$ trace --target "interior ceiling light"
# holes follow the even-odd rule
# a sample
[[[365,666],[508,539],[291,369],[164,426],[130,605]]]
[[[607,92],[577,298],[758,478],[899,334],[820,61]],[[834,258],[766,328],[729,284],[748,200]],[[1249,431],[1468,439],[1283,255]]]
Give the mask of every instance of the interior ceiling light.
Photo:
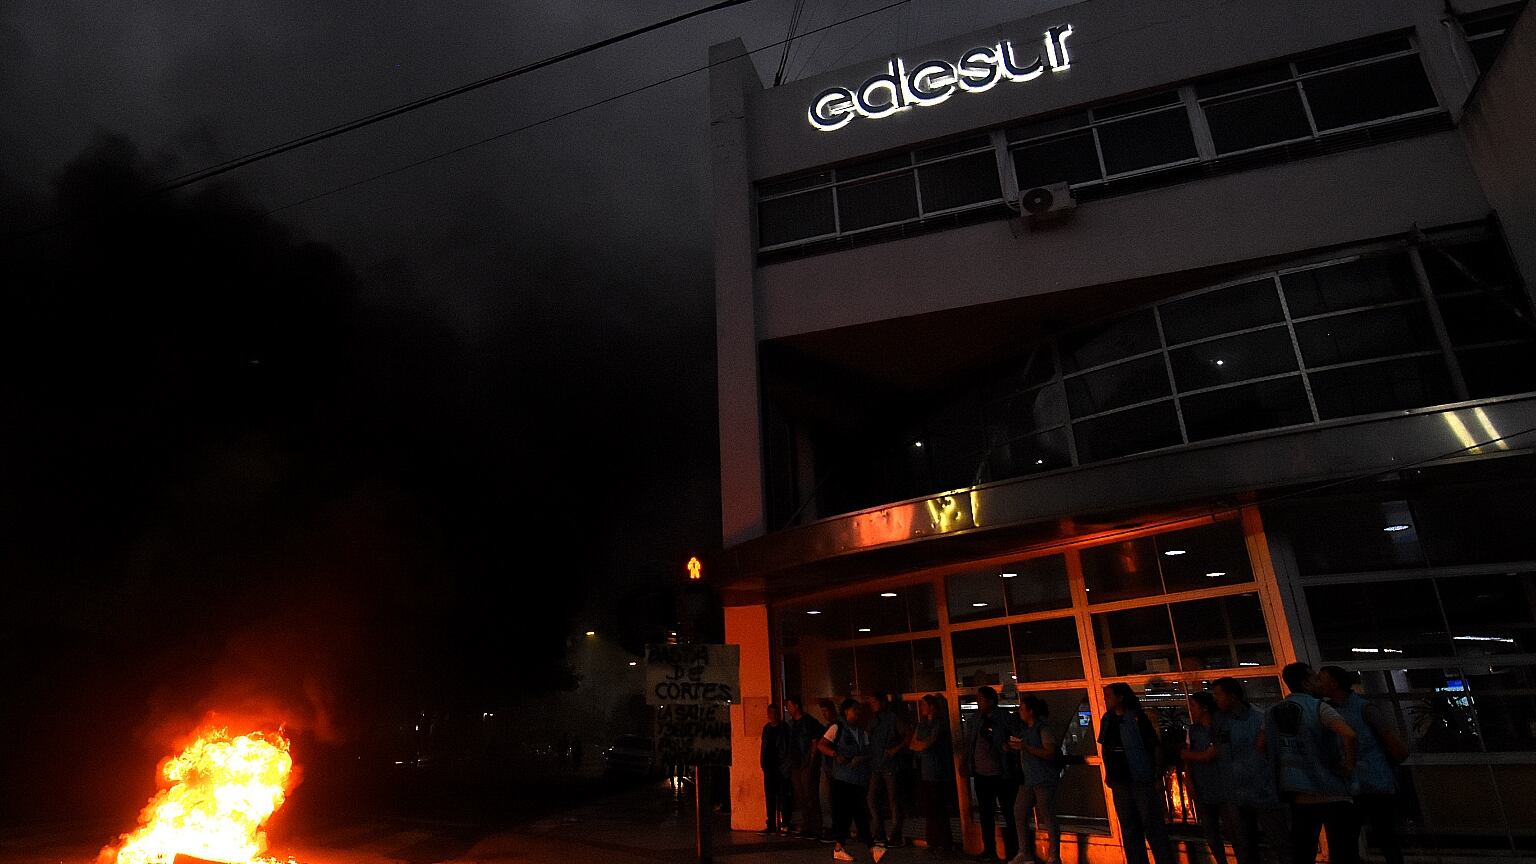
[[[863,628],[858,628],[858,632],[863,633],[867,633],[871,632],[871,628],[865,627],[861,627]]]
[[[895,592],[882,592],[879,596],[883,598],[894,598],[899,595]]]
[[[820,610],[809,610],[805,613],[808,615],[817,615],[822,614]]]
[[[1205,574],[1208,578],[1218,578],[1226,575],[1226,571],[1213,571]]]
[[[1177,556],[1186,554],[1187,550],[1179,549],[1171,549],[1164,552],[1164,556]]]
[[[1384,532],[1393,533],[1408,530],[1411,526],[1407,524],[1395,524],[1387,526],[1382,529]]]
[[[1005,572],[1000,574],[1000,578],[1009,579],[1016,578],[1017,574],[1010,572]]]
[[[988,604],[984,602],[972,602],[972,607],[979,608],[987,606]]]

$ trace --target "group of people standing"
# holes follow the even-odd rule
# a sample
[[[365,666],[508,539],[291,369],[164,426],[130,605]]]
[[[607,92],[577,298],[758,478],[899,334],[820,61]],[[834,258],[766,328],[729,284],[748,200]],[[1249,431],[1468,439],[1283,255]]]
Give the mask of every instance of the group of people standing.
[[[1225,845],[1230,839],[1238,864],[1314,864],[1321,834],[1326,834],[1332,864],[1358,864],[1361,827],[1368,824],[1387,864],[1403,864],[1396,832],[1396,769],[1408,752],[1383,711],[1354,692],[1351,674],[1333,665],[1314,672],[1306,663],[1292,663],[1281,671],[1289,696],[1264,711],[1249,704],[1242,682],[1228,676],[1190,697],[1191,721],[1184,741],[1173,744],[1128,684],[1108,684],[1097,737],[1128,864],[1162,864],[1177,864],[1165,816],[1165,773],[1181,761],[1215,864],[1227,864]],[[793,834],[830,843],[835,861],[855,861],[847,845],[852,830],[877,863],[903,842],[904,802],[908,787],[915,787],[930,853],[959,852],[949,821],[957,770],[970,781],[984,845],[977,860],[997,861],[999,832],[1009,864],[1060,864],[1061,834],[1056,805],[1057,790],[1069,760],[1051,727],[1048,704],[1038,696],[1022,694],[1015,712],[1001,708],[996,690],[985,685],[976,691],[977,712],[958,742],[952,740],[948,704],[939,693],[922,696],[914,725],[890,698],[874,693],[841,702],[818,699],[821,721],[807,714],[796,696],[769,707],[761,758],[769,807],[765,832]],[[823,831],[823,805],[831,812],[830,830]],[[998,833],[997,814],[1006,822]]]

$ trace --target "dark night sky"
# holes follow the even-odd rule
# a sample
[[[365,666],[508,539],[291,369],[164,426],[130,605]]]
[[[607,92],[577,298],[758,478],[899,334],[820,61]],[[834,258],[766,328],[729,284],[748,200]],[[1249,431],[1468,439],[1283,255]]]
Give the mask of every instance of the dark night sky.
[[[718,538],[712,291],[709,250],[706,75],[696,75],[335,195],[266,216],[264,211],[704,64],[709,44],[740,36],[753,48],[784,37],[792,0],[758,0],[264,162],[122,215],[119,201],[152,183],[708,4],[622,0],[381,4],[264,0],[230,3],[9,0],[0,6],[0,235],[68,215],[68,227],[4,247],[0,460],[0,648],[4,649],[6,770],[30,770],[73,736],[131,727],[139,737],[212,705],[271,705],[290,720],[345,738],[371,709],[404,701],[493,702],[548,683],[567,632],[608,617]],[[920,0],[798,43],[789,68],[806,75],[1060,3]],[[801,31],[883,5],[884,0],[807,3]],[[765,80],[779,61],[777,48],[754,57]]]

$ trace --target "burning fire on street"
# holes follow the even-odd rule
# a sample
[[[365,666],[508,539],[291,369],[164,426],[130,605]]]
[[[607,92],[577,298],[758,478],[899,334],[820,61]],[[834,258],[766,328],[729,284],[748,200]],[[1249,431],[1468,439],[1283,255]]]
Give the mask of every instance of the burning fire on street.
[[[255,732],[233,736],[223,727],[206,727],[181,752],[162,761],[158,774],[163,787],[147,804],[140,815],[138,827],[101,851],[97,864],[171,864],[177,856],[238,864],[274,861],[263,857],[268,845],[263,827],[298,781],[287,738],[280,732]]]

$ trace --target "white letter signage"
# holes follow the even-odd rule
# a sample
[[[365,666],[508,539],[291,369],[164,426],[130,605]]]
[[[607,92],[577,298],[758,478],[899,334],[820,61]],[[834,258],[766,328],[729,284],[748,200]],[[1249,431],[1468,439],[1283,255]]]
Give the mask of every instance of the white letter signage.
[[[955,62],[934,59],[922,61],[909,69],[903,59],[892,57],[886,71],[870,77],[855,88],[833,87],[823,91],[814,98],[807,113],[810,124],[821,131],[834,131],[845,126],[857,115],[875,120],[914,107],[926,107],[942,103],[959,91],[974,93],[986,92],[1001,81],[1026,82],[1041,76],[1047,67],[1058,73],[1071,67],[1067,41],[1074,31],[1069,24],[1046,30],[1043,40],[1044,53],[1027,60],[1020,58],[1012,43],[1006,40],[968,50]]]

